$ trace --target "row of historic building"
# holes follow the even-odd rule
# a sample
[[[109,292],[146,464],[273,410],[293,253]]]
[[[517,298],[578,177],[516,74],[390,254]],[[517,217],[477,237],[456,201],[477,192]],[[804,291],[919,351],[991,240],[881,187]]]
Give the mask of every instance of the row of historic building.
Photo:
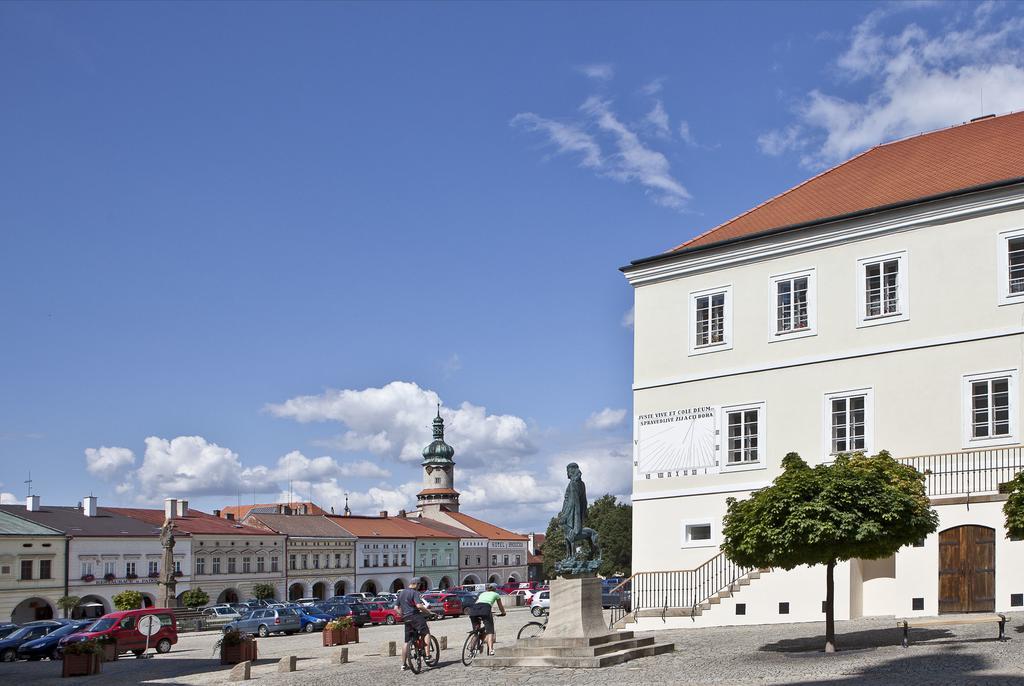
[[[22,505],[0,505],[0,621],[20,622],[59,616],[58,599],[67,595],[81,598],[75,616],[94,616],[113,610],[112,597],[125,590],[139,590],[148,606],[159,604],[164,594],[158,583],[164,572],[160,529],[167,520],[173,522],[176,596],[198,586],[209,594],[211,602],[231,602],[251,598],[256,584],[270,584],[277,599],[324,598],[345,593],[394,591],[420,578],[432,589],[467,584],[528,580],[528,538],[460,512],[457,493],[454,489],[454,450],[443,441],[443,419],[434,419],[434,440],[424,452],[424,485],[416,511],[363,516],[327,513],[311,502],[230,507],[209,514],[189,507],[187,499],[166,498],[163,509],[100,507],[92,495],[77,506],[48,506],[35,494]]]

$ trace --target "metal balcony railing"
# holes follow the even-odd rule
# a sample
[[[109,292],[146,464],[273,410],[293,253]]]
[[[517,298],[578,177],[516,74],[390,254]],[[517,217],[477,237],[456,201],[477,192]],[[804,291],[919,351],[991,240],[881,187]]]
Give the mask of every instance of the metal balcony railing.
[[[998,493],[1001,484],[1008,482],[1024,469],[1024,446],[996,448],[897,458],[901,462],[907,463],[926,475],[925,487],[929,497]]]
[[[632,584],[632,610],[636,612],[649,609],[688,608],[694,610],[713,596],[726,589],[754,570],[734,563],[720,553],[695,569],[685,570],[645,572],[635,572],[631,578]]]

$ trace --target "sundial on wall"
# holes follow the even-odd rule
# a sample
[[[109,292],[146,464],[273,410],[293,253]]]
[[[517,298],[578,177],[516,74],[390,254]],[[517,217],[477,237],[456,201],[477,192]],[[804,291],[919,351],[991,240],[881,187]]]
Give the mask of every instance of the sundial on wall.
[[[645,413],[636,416],[634,436],[634,465],[638,475],[662,474],[667,475],[683,471],[706,470],[717,466],[717,422],[718,408],[711,406],[698,406]]]

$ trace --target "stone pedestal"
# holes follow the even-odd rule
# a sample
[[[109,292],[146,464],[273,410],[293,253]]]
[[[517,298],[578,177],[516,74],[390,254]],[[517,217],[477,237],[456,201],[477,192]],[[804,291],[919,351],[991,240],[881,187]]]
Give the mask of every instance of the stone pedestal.
[[[595,577],[556,580],[550,583],[550,604],[548,624],[544,634],[544,638],[586,638],[604,636],[615,632],[609,630],[604,621],[602,605],[601,580]]]
[[[618,632],[608,628],[603,615],[600,580],[593,577],[557,580],[551,582],[549,618],[544,632],[538,637],[519,640],[513,645],[496,647],[495,656],[479,656],[473,662],[473,666],[494,667],[522,667],[526,666],[580,668],[601,668],[639,658],[663,654],[674,650],[673,643],[657,643],[653,637],[637,637],[631,632]]]

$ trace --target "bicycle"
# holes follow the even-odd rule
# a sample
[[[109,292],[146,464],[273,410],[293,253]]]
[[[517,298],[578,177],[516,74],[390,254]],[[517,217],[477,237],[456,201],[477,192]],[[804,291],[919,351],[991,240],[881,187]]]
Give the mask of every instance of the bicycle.
[[[517,640],[540,637],[544,632],[548,622],[549,615],[546,610],[542,612],[544,619],[543,623],[538,621],[531,621],[521,627],[517,635]]]
[[[430,655],[427,657],[423,636],[418,636],[415,640],[407,642],[406,659],[406,665],[414,674],[418,674],[422,671],[422,667],[424,662],[431,668],[436,667],[439,662],[440,656],[440,650],[438,642],[435,636],[430,635]],[[427,614],[428,619],[434,615]]]
[[[475,628],[469,631],[463,647],[462,656],[462,661],[465,666],[469,666],[477,655],[484,654],[487,648],[485,638],[486,640],[487,630],[485,623],[481,620]]]

